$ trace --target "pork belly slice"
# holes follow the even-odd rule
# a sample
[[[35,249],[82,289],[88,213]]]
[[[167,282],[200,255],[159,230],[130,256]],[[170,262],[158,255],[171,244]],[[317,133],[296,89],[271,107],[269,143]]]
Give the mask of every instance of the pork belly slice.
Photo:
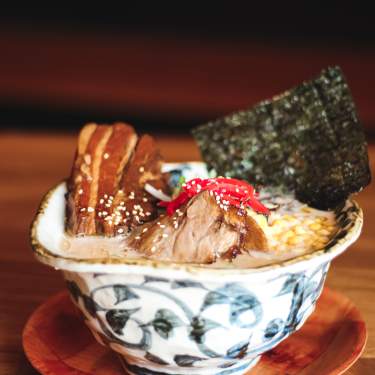
[[[152,220],[157,216],[157,199],[145,191],[145,185],[147,183],[167,194],[168,186],[166,177],[161,171],[162,164],[163,160],[154,140],[150,135],[143,135],[139,141],[132,157],[125,169],[120,184],[119,189],[114,200],[114,217],[113,234],[126,233],[135,227]]]
[[[134,151],[138,138],[134,130],[131,126],[121,123],[117,123],[112,126],[113,131],[105,147],[102,159],[98,184],[98,197],[96,205],[96,209],[97,231],[99,234],[112,235],[114,223],[113,224],[112,216],[114,209],[114,198],[118,191],[124,168],[128,163]]]
[[[88,124],[82,129],[78,138],[78,146],[68,186],[66,217],[67,215],[66,226],[67,232],[72,235],[100,235],[111,236],[127,232],[134,227],[151,220],[157,215],[156,199],[143,190],[146,183],[152,184],[155,188],[167,191],[167,182],[165,176],[161,173],[162,159],[153,138],[147,135],[142,136],[139,141],[134,129],[129,125],[122,123],[116,123],[112,125],[104,125]]]
[[[205,191],[194,197],[184,206],[177,210],[173,216],[161,216],[157,219],[135,229],[128,238],[129,249],[134,249],[149,258],[154,259],[191,263],[212,263],[218,258],[222,257],[232,259],[240,253],[250,250],[266,251],[268,247],[266,237],[262,229],[252,217],[248,216],[245,212],[232,207],[226,211],[219,207],[214,198],[210,196],[209,192]]]
[[[97,200],[99,178],[101,163],[106,144],[112,133],[112,127],[108,126],[92,124],[87,124],[81,131],[78,140],[78,145],[76,155],[68,185],[67,210],[67,230],[70,234],[79,235],[91,235],[96,234],[95,209]]]

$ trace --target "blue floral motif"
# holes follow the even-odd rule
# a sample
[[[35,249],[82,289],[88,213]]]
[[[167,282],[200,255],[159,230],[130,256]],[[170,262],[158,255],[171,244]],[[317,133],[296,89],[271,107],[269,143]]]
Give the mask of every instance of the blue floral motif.
[[[268,324],[264,333],[264,338],[267,340],[271,339],[284,330],[284,323],[281,319],[277,318],[272,320],[268,323]]]
[[[196,288],[205,289],[205,288],[201,283],[189,280],[175,280],[171,283],[171,287],[172,289],[185,288]]]
[[[310,308],[311,305],[314,305],[322,289],[329,264],[325,264],[320,267],[308,278],[304,273],[290,274],[287,278],[282,289],[278,295],[282,295],[286,293],[292,293],[292,299],[290,312],[284,327],[284,332],[288,334],[297,328],[305,315],[305,311],[301,310],[306,300],[310,300],[311,302],[307,308]],[[312,280],[318,273],[322,274],[318,283]]]
[[[144,358],[150,361],[151,362],[155,363],[159,365],[168,365],[168,362],[165,361],[159,357],[147,351],[144,357]]]
[[[174,328],[178,327],[183,325],[183,323],[179,317],[175,313],[170,310],[166,309],[161,309],[156,312],[154,320],[151,323],[153,327],[158,334],[165,339],[168,339],[173,333]]]
[[[227,350],[226,355],[227,358],[238,358],[236,359],[242,358],[246,355],[250,341],[251,340],[245,340],[247,341],[243,341],[236,344]]]
[[[141,308],[137,308],[133,309],[114,309],[107,311],[105,315],[107,321],[109,325],[116,334],[121,335],[124,328],[127,322],[131,317],[131,315],[138,311]]]
[[[194,316],[190,323],[189,332],[189,337],[197,343],[199,344],[203,344],[205,340],[205,334],[210,330],[222,326],[219,324],[211,320],[203,318],[199,316]]]
[[[142,283],[134,283],[101,285],[91,291],[89,295],[84,294],[74,281],[67,281],[67,285],[74,301],[90,316],[95,317],[106,339],[127,348],[145,351],[143,357],[151,363],[170,366],[191,367],[208,359],[219,359],[223,361],[217,366],[223,368],[217,374],[223,375],[239,373],[251,363],[239,366],[233,360],[251,360],[259,354],[273,347],[297,328],[306,315],[307,311],[314,305],[322,289],[328,265],[324,264],[309,275],[303,272],[282,275],[271,281],[281,280],[281,287],[274,296],[275,301],[279,298],[287,298],[290,302],[289,313],[285,319],[275,318],[265,323],[261,300],[241,283],[228,283],[213,289],[202,283],[189,280],[172,280],[156,277],[144,277]],[[194,343],[202,355],[198,356],[185,353],[177,353],[169,362],[153,353],[153,338],[155,334],[164,340],[169,340],[174,336],[176,328],[184,328],[187,337]],[[217,329],[230,329],[229,325],[248,333],[248,337],[228,347],[224,353],[218,353],[209,346],[206,335],[209,331]],[[161,306],[149,321],[143,321],[138,317],[142,307],[142,292],[155,294],[165,298],[177,308],[173,309]],[[203,295],[200,308],[194,312],[185,301],[178,297],[178,289],[198,289]],[[225,305],[228,312],[227,324],[206,318],[206,310],[216,305]],[[130,321],[138,327],[140,333],[138,342],[128,342],[125,338],[126,328]],[[253,328],[260,324],[265,324],[262,344],[251,347]],[[163,375],[163,372],[148,369],[130,364],[125,364],[131,373],[138,374]],[[112,294],[114,300],[110,306],[101,306],[100,291],[106,294]]]
[[[175,355],[174,358],[175,363],[179,366],[182,367],[192,367],[195,363],[206,359],[204,358],[195,356],[187,355]]]
[[[130,290],[127,286],[120,284],[116,285],[114,285],[112,286],[114,294],[115,294],[116,300],[115,304],[118,304],[124,301],[132,299],[139,299],[139,296],[135,293]]]
[[[215,304],[228,304],[230,307],[230,320],[231,324],[244,328],[250,328],[257,325],[262,318],[263,313],[261,304],[255,295],[248,290],[236,283],[229,283],[231,284],[226,284],[222,287],[209,292],[206,296],[200,311],[202,311]],[[252,311],[254,315],[254,319],[252,322],[246,321],[246,322],[241,319],[242,314],[249,311]]]

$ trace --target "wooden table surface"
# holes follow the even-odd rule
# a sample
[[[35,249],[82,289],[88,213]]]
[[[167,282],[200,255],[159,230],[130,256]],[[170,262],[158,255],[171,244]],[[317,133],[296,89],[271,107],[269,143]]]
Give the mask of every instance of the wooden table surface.
[[[62,279],[57,272],[38,263],[33,258],[29,244],[28,229],[43,193],[69,173],[75,146],[75,137],[70,135],[53,135],[16,133],[1,133],[0,138],[0,236],[2,243],[0,254],[0,374],[36,374],[22,352],[21,333],[27,319],[34,309],[47,298],[64,287]],[[358,200],[365,212],[365,222],[363,232],[359,240],[344,254],[334,261],[328,274],[327,285],[347,295],[360,309],[367,324],[368,332],[368,342],[362,357],[346,374],[375,374],[375,258],[374,254],[375,236],[375,189],[373,184],[358,196]],[[199,160],[199,153],[191,139],[187,137],[159,137],[161,149],[168,161]],[[375,144],[370,149],[370,157],[373,171],[375,164]]]

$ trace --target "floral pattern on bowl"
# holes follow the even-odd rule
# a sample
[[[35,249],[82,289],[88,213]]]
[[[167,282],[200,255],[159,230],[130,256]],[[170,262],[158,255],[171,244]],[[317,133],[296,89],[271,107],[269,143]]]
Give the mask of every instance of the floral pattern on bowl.
[[[125,368],[132,374],[239,374],[256,363],[258,355],[272,348],[300,326],[310,314],[322,289],[328,267],[327,263],[315,268],[302,273],[289,273],[252,285],[246,283],[198,282],[192,279],[178,280],[152,277],[145,275],[117,275],[64,272],[68,288],[74,301],[83,313],[87,324],[99,341],[111,347],[122,355]]]

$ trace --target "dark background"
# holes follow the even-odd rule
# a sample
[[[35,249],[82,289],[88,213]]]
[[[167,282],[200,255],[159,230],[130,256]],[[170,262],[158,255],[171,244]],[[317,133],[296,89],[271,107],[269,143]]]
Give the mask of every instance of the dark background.
[[[340,65],[346,75],[361,117],[369,136],[375,135],[375,108],[373,104],[373,89],[375,85],[375,38],[373,14],[365,2],[287,2],[243,3],[239,2],[173,3],[140,2],[134,3],[123,2],[121,9],[105,4],[83,8],[60,6],[38,7],[34,5],[8,7],[0,11],[0,127],[6,130],[75,131],[87,121],[108,122],[120,120],[132,123],[138,130],[162,133],[187,133],[191,127],[207,120],[254,104],[314,76],[327,65]]]

